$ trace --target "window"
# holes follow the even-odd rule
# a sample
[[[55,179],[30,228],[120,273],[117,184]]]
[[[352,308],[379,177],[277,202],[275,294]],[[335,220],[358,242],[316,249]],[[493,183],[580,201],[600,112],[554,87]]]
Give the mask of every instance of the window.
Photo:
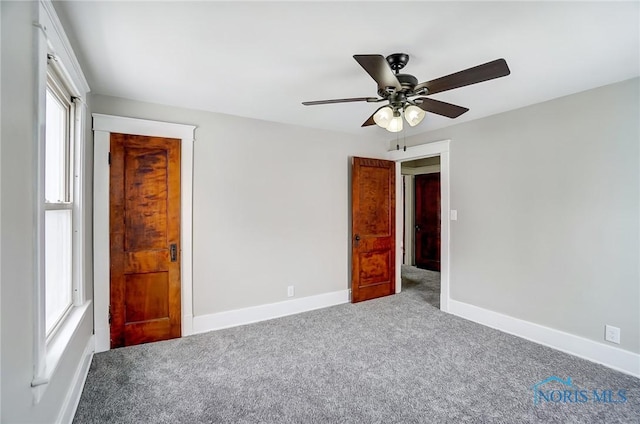
[[[68,313],[73,304],[73,290],[74,286],[73,269],[73,257],[74,199],[73,180],[74,158],[73,139],[74,105],[71,96],[54,71],[50,69],[47,82],[45,107],[46,109],[44,155],[45,161],[44,175],[45,179],[44,230],[45,298],[45,319],[46,337],[50,336]]]
[[[89,87],[50,1],[39,1],[37,9],[33,43],[37,54],[33,59],[37,81],[33,97],[34,134],[37,144],[37,162],[34,160],[37,200],[34,213],[36,246],[33,274],[34,278],[33,307],[33,377],[31,383],[34,405],[40,402],[53,379],[69,380],[68,369],[60,366],[69,354],[76,356],[69,348],[73,344],[86,343],[81,368],[90,356],[91,342],[89,331],[77,331],[90,320],[92,299],[85,297],[86,271],[84,264],[90,256],[83,246],[86,226],[84,204],[86,152],[84,146],[87,104],[81,100],[89,91]]]

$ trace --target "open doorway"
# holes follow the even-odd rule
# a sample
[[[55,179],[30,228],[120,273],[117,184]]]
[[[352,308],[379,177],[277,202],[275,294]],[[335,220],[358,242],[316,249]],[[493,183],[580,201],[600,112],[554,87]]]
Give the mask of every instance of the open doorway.
[[[440,193],[441,197],[441,250],[440,293],[440,311],[449,312],[450,289],[450,243],[451,221],[450,216],[452,212],[450,206],[450,140],[441,140],[409,147],[405,149],[390,150],[387,154],[387,158],[396,162],[396,181],[402,181],[401,168],[402,163],[419,159],[440,156],[441,189]],[[403,221],[404,202],[403,197],[402,184],[398,183],[396,189],[396,263],[395,271],[396,275],[396,293],[403,292],[401,273],[403,261],[403,248],[404,244]]]
[[[401,171],[403,194],[403,232],[401,278],[403,290],[435,307],[440,309],[441,287],[441,203],[440,155],[402,162]]]

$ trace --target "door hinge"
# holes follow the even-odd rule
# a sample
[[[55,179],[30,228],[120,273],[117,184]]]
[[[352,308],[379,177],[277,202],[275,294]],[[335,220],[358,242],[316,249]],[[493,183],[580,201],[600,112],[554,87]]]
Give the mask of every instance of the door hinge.
[[[111,308],[109,304],[108,320],[108,322],[110,325],[112,321],[112,317]]]
[[[111,165],[111,154],[112,153],[108,152],[108,164]]]

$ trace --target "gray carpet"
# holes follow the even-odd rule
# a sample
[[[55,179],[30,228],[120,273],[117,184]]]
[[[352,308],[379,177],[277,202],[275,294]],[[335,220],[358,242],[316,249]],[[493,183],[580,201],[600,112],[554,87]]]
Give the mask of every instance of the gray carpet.
[[[440,307],[440,272],[421,269],[414,266],[402,265],[401,270],[402,290],[413,290],[416,296],[421,298],[426,302],[439,309]]]
[[[592,363],[476,324],[442,312],[424,301],[419,290],[408,289],[397,295],[352,305],[347,304],[251,325],[168,341],[114,350],[94,356],[74,423],[290,423],[640,423],[640,380]],[[534,406],[532,385],[551,376],[573,379],[571,390],[591,395],[593,390],[614,390],[612,400],[621,400],[617,390],[625,390],[626,403],[584,402],[543,402]],[[551,381],[545,387],[562,395],[565,386]]]

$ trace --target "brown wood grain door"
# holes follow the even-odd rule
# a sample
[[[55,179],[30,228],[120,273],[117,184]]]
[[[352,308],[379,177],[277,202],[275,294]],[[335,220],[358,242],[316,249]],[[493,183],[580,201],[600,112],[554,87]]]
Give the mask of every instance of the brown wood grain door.
[[[417,267],[440,272],[441,238],[440,240],[441,228],[441,219],[440,182],[440,173],[432,173],[430,174],[416,175],[415,181],[415,262]]]
[[[352,184],[352,299],[353,303],[389,295],[395,292],[395,162],[355,157],[353,161]]]
[[[139,136],[112,133],[110,140],[111,165],[110,170],[110,331],[112,348],[180,337],[181,333],[180,228],[180,139]]]

